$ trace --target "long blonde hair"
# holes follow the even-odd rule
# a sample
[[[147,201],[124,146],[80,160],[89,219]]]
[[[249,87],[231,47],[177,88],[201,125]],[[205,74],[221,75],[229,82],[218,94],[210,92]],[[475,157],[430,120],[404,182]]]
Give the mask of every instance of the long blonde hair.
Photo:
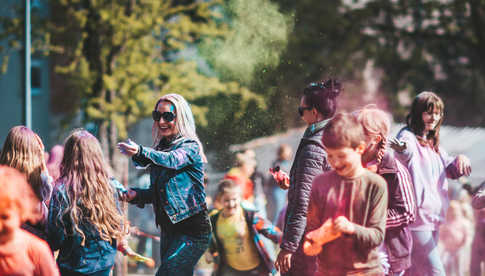
[[[196,128],[194,118],[189,104],[181,95],[172,93],[162,96],[157,102],[153,110],[157,110],[158,106],[162,101],[166,101],[172,104],[175,108],[175,112],[176,116],[175,121],[175,125],[177,132],[182,136],[194,140],[198,143],[201,155],[203,162],[207,162],[207,159],[204,153],[203,146],[198,137],[196,133]],[[153,148],[157,146],[163,137],[160,133],[160,130],[158,126],[158,122],[154,121],[152,127]]]
[[[379,136],[382,138],[378,145],[377,162],[380,163],[384,155],[386,147],[387,141],[387,137],[389,134],[391,126],[391,116],[383,110],[379,109],[373,105],[369,105],[360,110],[357,115],[357,118],[363,127],[366,137],[372,137]]]
[[[64,183],[68,200],[68,206],[65,210],[62,216],[67,216],[72,222],[71,233],[78,232],[82,239],[82,244],[84,244],[85,238],[85,234],[80,227],[80,223],[87,223],[94,227],[98,232],[103,240],[111,242],[115,239],[120,238],[123,234],[124,219],[117,207],[115,196],[115,190],[110,183],[109,178],[106,160],[104,158],[101,147],[98,140],[86,130],[80,129],[72,132],[65,142],[63,159],[61,163],[59,183]]]
[[[47,171],[44,156],[44,146],[39,136],[30,129],[24,126],[15,126],[10,130],[4,143],[0,157],[0,164],[2,164],[15,168],[26,175],[28,183],[29,183],[40,201],[49,200],[52,189],[51,185],[43,181],[41,175],[43,171]]]

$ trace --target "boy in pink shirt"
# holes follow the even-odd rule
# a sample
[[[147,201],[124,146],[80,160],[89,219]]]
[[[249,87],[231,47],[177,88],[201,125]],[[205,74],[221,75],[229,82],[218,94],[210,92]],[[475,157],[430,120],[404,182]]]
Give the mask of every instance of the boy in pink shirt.
[[[20,228],[21,224],[28,220],[34,220],[39,219],[34,217],[34,210],[38,203],[35,195],[23,175],[15,169],[4,166],[0,166],[0,275],[17,275],[28,276],[32,275],[41,276],[57,276],[59,273],[53,255],[46,242],[24,230]]]
[[[384,239],[388,198],[386,183],[382,177],[364,168],[360,160],[365,149],[363,128],[354,116],[347,114],[338,114],[325,128],[322,141],[327,151],[328,159],[333,170],[317,176],[313,181],[307,224],[308,233],[305,237],[304,252],[309,255],[318,255],[318,270],[314,275],[384,275],[378,256],[378,247]]]

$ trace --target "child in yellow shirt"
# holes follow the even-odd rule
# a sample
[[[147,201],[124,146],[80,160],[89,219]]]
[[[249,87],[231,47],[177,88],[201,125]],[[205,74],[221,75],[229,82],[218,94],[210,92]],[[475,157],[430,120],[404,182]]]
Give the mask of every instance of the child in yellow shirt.
[[[233,276],[244,275],[268,275],[268,273],[276,273],[272,260],[260,238],[260,233],[276,243],[280,242],[282,235],[281,231],[259,215],[256,211],[243,208],[241,205],[241,187],[230,180],[223,180],[219,185],[218,192],[223,206],[222,210],[212,215],[211,220],[213,231],[213,238],[211,244],[211,252],[218,252],[219,260],[219,265],[216,275],[229,275]]]

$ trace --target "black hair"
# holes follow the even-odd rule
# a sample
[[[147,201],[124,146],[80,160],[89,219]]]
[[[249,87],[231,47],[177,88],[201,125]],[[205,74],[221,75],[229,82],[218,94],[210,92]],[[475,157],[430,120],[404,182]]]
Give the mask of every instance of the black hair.
[[[336,97],[340,94],[343,89],[343,85],[339,81],[335,79],[329,79],[324,81],[310,83],[303,91],[305,104],[309,107],[313,107],[326,118],[330,118],[333,117],[336,111],[337,103]]]

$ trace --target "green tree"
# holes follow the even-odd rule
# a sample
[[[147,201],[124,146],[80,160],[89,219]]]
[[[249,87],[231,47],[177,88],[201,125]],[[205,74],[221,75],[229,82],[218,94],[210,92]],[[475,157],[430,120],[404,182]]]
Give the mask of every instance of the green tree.
[[[72,114],[80,114],[84,123],[94,124],[106,155],[110,160],[116,172],[123,171],[122,164],[114,161],[120,160],[116,145],[118,139],[127,137],[127,129],[141,118],[149,115],[155,101],[160,95],[170,92],[180,93],[191,103],[197,122],[202,128],[208,126],[207,113],[213,103],[207,99],[217,98],[219,94],[237,99],[234,106],[234,120],[242,119],[244,115],[240,111],[250,104],[257,109],[264,107],[262,98],[236,82],[228,80],[222,82],[219,78],[202,73],[198,59],[184,57],[198,42],[215,38],[223,39],[229,31],[229,25],[222,20],[221,7],[224,3],[218,0],[204,1],[172,1],[168,0],[152,1],[148,0],[140,1],[126,0],[122,1],[94,0],[50,0],[49,4],[50,16],[33,13],[34,39],[34,52],[50,55],[55,66],[55,73],[62,95],[60,101],[65,104],[70,103]],[[3,32],[0,38],[12,41],[10,50],[22,47],[18,41],[22,34],[23,23],[22,8],[13,6],[13,17],[5,17],[1,19],[1,28]]]
[[[345,15],[366,19],[359,21],[359,27],[365,40],[373,42],[365,47],[365,55],[375,61],[376,66],[382,69],[385,73],[382,80],[383,90],[388,92],[396,110],[402,108],[397,98],[398,91],[412,96],[424,90],[435,91],[444,98],[447,106],[447,123],[459,125],[485,125],[485,118],[481,114],[482,106],[485,102],[485,95],[482,91],[485,87],[485,37],[485,2],[478,0],[422,1],[399,0],[393,1],[376,0],[372,1],[346,1]]]
[[[268,70],[261,74],[252,87],[254,91],[267,90],[269,120],[276,127],[276,131],[280,131],[303,124],[296,111],[304,87],[310,82],[332,77],[345,81],[349,80],[358,81],[362,78],[361,72],[365,65],[367,58],[360,53],[364,44],[358,23],[359,18],[354,18],[350,15],[344,15],[341,11],[342,5],[340,1],[326,0],[319,1],[309,0],[294,1],[290,0],[276,0],[284,13],[293,13],[294,27],[289,36],[288,45],[277,67],[273,70]],[[352,89],[346,89],[345,94],[353,94]],[[343,101],[339,105],[344,106]]]
[[[372,61],[376,69],[381,72],[379,95],[395,115],[396,119],[401,122],[408,109],[406,100],[424,90],[433,90],[443,97],[447,106],[446,123],[458,125],[485,125],[485,117],[481,116],[481,107],[485,102],[485,95],[482,91],[485,87],[484,55],[485,43],[485,5],[484,1],[462,0],[441,1],[377,0],[366,1],[362,0],[323,1],[307,0],[296,1],[286,0],[275,0],[284,12],[292,12],[294,16],[294,28],[289,37],[288,46],[277,68],[266,72],[252,85],[253,91],[268,90],[267,99],[269,119],[282,130],[301,123],[295,111],[303,87],[309,82],[329,77],[337,77],[343,80],[346,88],[339,100],[340,108],[352,109],[364,103],[360,94],[364,93],[363,80],[363,72],[368,62]]]

